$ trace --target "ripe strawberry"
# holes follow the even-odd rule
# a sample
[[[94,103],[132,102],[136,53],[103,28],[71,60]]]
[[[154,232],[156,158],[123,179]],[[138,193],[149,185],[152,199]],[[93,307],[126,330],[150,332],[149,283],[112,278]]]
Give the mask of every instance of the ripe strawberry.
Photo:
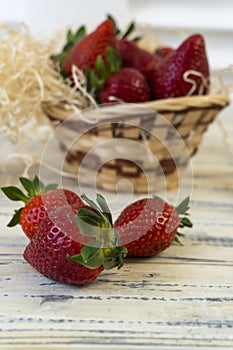
[[[137,201],[125,208],[116,221],[114,227],[120,238],[120,244],[125,246],[127,248],[129,256],[138,257],[145,257],[155,255],[167,248],[172,244],[174,240],[178,241],[177,235],[182,235],[177,232],[179,226],[182,227],[186,226],[191,227],[192,225],[189,219],[186,217],[188,208],[189,198],[187,198],[176,208],[173,207],[159,198],[146,198]],[[181,220],[180,215],[184,216]]]
[[[161,46],[157,48],[155,52],[156,55],[166,60],[175,54],[176,51],[173,48],[165,46]]]
[[[69,75],[71,75],[72,66],[75,65],[79,68],[83,70],[86,68],[95,69],[95,63],[98,56],[101,56],[104,61],[106,57],[106,48],[110,47],[114,48],[115,42],[115,28],[113,23],[109,18],[102,23],[91,33],[79,41],[75,45],[68,54],[63,63],[63,68],[65,72]]]
[[[161,69],[154,74],[153,78],[152,87],[154,98],[160,99],[181,96],[202,94],[206,94],[208,90],[209,68],[204,39],[201,34],[194,34],[187,39],[181,44],[173,55]],[[195,75],[193,71],[197,72]],[[185,73],[189,71],[191,73]]]
[[[56,54],[51,56],[51,58],[54,62],[58,63],[58,67],[59,65],[61,75],[65,78],[67,75],[62,68],[63,67],[63,63],[65,59],[71,50],[77,42],[78,42],[86,36],[86,30],[85,26],[80,26],[74,33],[73,31],[69,29],[67,32],[66,37],[66,42],[62,49],[60,53]]]
[[[57,185],[53,184],[45,186],[36,175],[33,181],[31,181],[23,177],[20,178],[20,181],[27,193],[26,195],[19,189],[13,186],[3,187],[2,190],[9,199],[16,201],[24,201],[25,206],[15,211],[15,213],[12,219],[8,224],[8,227],[12,227],[18,224],[20,224],[23,230],[29,239],[31,239],[37,230],[39,225],[49,214],[53,210],[66,204],[73,205],[74,208],[78,209],[84,204],[78,195],[71,191],[64,189],[56,189]]]
[[[112,102],[111,96],[112,97],[123,100],[125,102],[133,103],[134,102],[144,102],[150,100],[150,94],[148,85],[144,76],[137,70],[133,68],[123,68],[118,72],[112,75],[107,81],[105,88],[102,90],[100,95],[102,103]]]
[[[141,48],[131,41],[126,40],[122,39],[116,41],[116,49],[121,58],[123,67],[131,67],[136,69],[140,71],[146,78],[149,83],[152,79],[154,71],[158,71],[162,62],[161,58]]]
[[[68,255],[76,255],[80,253],[82,246],[82,244],[77,241],[80,234],[77,228],[75,221],[71,216],[75,216],[76,212],[71,206],[64,206],[52,212],[51,212],[49,217],[46,217],[27,247],[24,252],[24,259],[28,262],[38,271],[46,277],[66,283],[75,284],[84,284],[90,282],[98,276],[103,269],[102,266],[95,269],[88,269],[87,267],[79,265],[67,258]]]
[[[77,215],[77,209],[73,206],[64,206],[51,212],[49,217],[46,217],[40,226],[27,247],[24,252],[24,258],[38,271],[45,276],[54,280],[65,283],[77,285],[83,285],[89,283],[97,277],[103,269],[110,269],[114,267],[120,268],[123,264],[123,258],[127,252],[124,247],[115,246],[115,235],[112,226],[112,220],[106,203],[103,197],[98,194],[97,198],[100,208],[87,199],[88,204],[94,205],[91,207],[85,206],[79,210]],[[101,211],[100,207],[108,211],[104,213]]]

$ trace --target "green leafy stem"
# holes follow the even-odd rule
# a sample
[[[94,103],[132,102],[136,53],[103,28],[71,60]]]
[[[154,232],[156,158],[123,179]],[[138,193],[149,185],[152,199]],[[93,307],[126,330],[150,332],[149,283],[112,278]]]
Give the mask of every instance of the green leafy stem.
[[[74,262],[92,269],[97,268],[102,265],[104,269],[110,269],[115,267],[120,268],[123,266],[125,258],[127,254],[127,248],[119,246],[119,238],[113,227],[113,223],[112,216],[105,198],[101,194],[97,194],[97,204],[91,200],[84,194],[81,197],[91,208],[80,208],[77,215],[75,218],[78,228],[83,236],[91,237],[94,240],[82,247],[80,254],[73,256],[68,256],[68,258]]]

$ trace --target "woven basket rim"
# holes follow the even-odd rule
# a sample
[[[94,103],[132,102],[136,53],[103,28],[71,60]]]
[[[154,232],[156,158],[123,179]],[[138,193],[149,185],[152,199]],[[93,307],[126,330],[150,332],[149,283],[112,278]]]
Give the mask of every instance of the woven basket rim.
[[[155,109],[159,112],[160,111],[170,111],[168,110],[175,111],[184,110],[188,108],[207,108],[212,106],[216,106],[223,107],[230,103],[230,96],[226,94],[214,94],[210,95],[198,95],[179,97],[164,99],[150,101],[143,103],[144,107]]]
[[[191,108],[201,108],[203,109],[212,107],[223,108],[230,104],[231,100],[229,95],[225,94],[214,94],[210,95],[200,95],[180,97],[171,98],[165,99],[155,100],[142,103],[126,103],[127,105],[132,104],[136,106],[147,108],[157,112],[175,112],[184,111]],[[56,120],[57,119],[61,121],[64,120],[72,115],[77,112],[77,108],[74,106],[64,104],[54,105],[48,102],[43,102],[42,107],[43,111],[51,118]],[[106,104],[104,108],[115,108],[116,105],[108,105]],[[124,104],[124,102],[121,103]]]

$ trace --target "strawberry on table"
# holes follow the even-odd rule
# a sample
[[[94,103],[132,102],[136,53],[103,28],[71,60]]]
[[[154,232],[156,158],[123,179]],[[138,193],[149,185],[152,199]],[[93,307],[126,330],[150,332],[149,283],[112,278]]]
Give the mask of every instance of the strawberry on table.
[[[179,206],[175,208],[161,199],[157,198],[145,198],[137,201],[125,208],[115,222],[114,227],[120,238],[120,244],[125,246],[128,251],[128,256],[137,257],[146,257],[155,255],[167,248],[172,244],[174,240],[178,241],[179,233],[177,228],[187,226],[191,228],[192,224],[188,218],[187,213],[189,202],[189,198],[186,198]]]
[[[79,41],[75,45],[68,54],[63,63],[63,68],[65,72],[69,75],[71,75],[73,64],[84,71],[87,67],[94,70],[96,62],[97,57],[100,56],[105,62],[106,56],[106,48],[110,47],[114,48],[115,44],[115,28],[113,23],[109,18],[102,23],[91,33]]]
[[[209,68],[204,39],[202,35],[198,34],[194,34],[189,37],[177,48],[176,52],[172,54],[172,56],[160,70],[154,73],[152,87],[154,98],[159,99],[183,96],[190,94],[192,95],[205,94],[208,92]]]
[[[91,282],[105,269],[110,269],[116,267],[120,268],[123,264],[123,259],[127,253],[126,248],[118,246],[118,239],[114,232],[112,225],[112,218],[105,199],[98,193],[97,198],[98,206],[84,195],[83,198],[87,203],[84,207],[79,209],[77,214],[77,208],[73,206],[64,206],[53,211],[50,214],[42,223],[26,248],[24,252],[24,258],[38,271],[45,276],[54,280],[65,283],[76,285],[83,285]]]
[[[20,177],[20,181],[27,193],[25,194],[18,188],[14,186],[2,187],[1,189],[8,198],[14,201],[21,201],[24,203],[24,207],[16,210],[12,220],[8,223],[8,227],[11,227],[20,224],[23,230],[29,239],[31,239],[35,233],[39,225],[49,214],[53,210],[67,204],[71,205],[75,208],[78,209],[84,205],[84,203],[78,195],[71,191],[64,189],[57,189],[57,184],[51,184],[46,186],[41,182],[36,175],[32,181],[24,177]]]
[[[129,103],[150,101],[150,94],[149,87],[144,76],[137,70],[133,68],[123,68],[118,72],[112,75],[107,81],[106,85],[102,91],[100,95],[102,103],[112,102],[113,100],[111,98],[119,99]]]

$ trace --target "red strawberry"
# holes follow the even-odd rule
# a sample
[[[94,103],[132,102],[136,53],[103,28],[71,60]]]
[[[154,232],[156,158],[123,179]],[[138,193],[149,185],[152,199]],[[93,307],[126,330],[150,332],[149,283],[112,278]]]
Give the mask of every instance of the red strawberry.
[[[45,186],[36,175],[33,181],[22,177],[19,180],[27,192],[26,196],[19,188],[13,186],[3,187],[2,190],[9,199],[16,201],[24,201],[25,206],[15,211],[15,213],[12,219],[8,224],[8,228],[20,224],[23,230],[29,239],[31,239],[37,230],[39,225],[49,214],[53,210],[67,204],[71,205],[77,209],[85,205],[78,195],[71,191],[63,189],[56,189],[57,185],[53,184]]]
[[[95,65],[97,57],[101,56],[104,61],[106,57],[106,47],[114,47],[115,43],[115,28],[113,23],[109,18],[102,23],[90,34],[79,41],[77,43],[71,50],[64,61],[63,66],[64,71],[69,75],[71,74],[71,70],[73,65],[75,65],[79,68],[83,70],[87,67],[91,69],[95,69]]]
[[[77,211],[73,206],[64,206],[53,211],[41,224],[24,252],[24,258],[38,271],[45,276],[54,280],[65,283],[77,285],[83,285],[88,283],[95,279],[101,272],[104,268],[109,269],[117,266],[119,269],[123,264],[123,258],[126,253],[126,249],[115,245],[115,238],[110,213],[104,213],[94,204],[93,209],[86,206],[80,209],[77,216],[75,216]],[[98,195],[98,204],[106,209],[106,203],[102,196]],[[92,204],[92,202],[88,200],[88,203]]]
[[[173,48],[165,46],[161,46],[156,49],[155,54],[160,57],[167,60],[169,58],[174,55],[176,51]]]
[[[131,67],[136,69],[140,71],[146,78],[149,83],[152,79],[153,73],[159,69],[162,63],[161,58],[139,47],[131,41],[126,40],[122,39],[116,41],[116,49],[122,60],[122,65],[125,67]]]
[[[107,81],[105,88],[102,90],[100,95],[102,103],[112,102],[112,97],[118,99],[131,103],[136,102],[144,102],[150,100],[150,94],[148,85],[144,76],[137,70],[133,68],[123,68],[118,72],[112,75]]]
[[[161,70],[155,73],[153,79],[152,86],[154,97],[158,99],[190,95],[206,94],[208,91],[209,68],[204,39],[201,34],[194,34],[184,41],[165,65]],[[196,73],[185,73],[191,70],[192,71],[196,71]],[[202,84],[204,79],[204,85]]]
[[[155,255],[167,248],[173,243],[174,239],[178,240],[179,239],[175,236],[180,234],[176,232],[179,227],[187,226],[191,227],[192,225],[189,219],[185,216],[181,220],[179,215],[185,215],[188,208],[189,198],[185,199],[177,208],[173,208],[172,206],[160,199],[156,198],[146,198],[137,201],[125,208],[116,221],[114,227],[120,238],[120,244],[124,245],[127,248],[129,256],[138,257],[145,257]]]
[[[74,218],[70,217],[75,215],[76,211],[70,206],[64,206],[52,212],[51,212],[49,217],[46,217],[24,252],[24,258],[38,271],[46,277],[65,283],[80,285],[90,282],[96,278],[104,268],[100,266],[95,269],[90,269],[84,266],[82,266],[68,259],[67,256],[80,254],[83,244],[78,242],[81,240],[80,233],[78,229]]]

